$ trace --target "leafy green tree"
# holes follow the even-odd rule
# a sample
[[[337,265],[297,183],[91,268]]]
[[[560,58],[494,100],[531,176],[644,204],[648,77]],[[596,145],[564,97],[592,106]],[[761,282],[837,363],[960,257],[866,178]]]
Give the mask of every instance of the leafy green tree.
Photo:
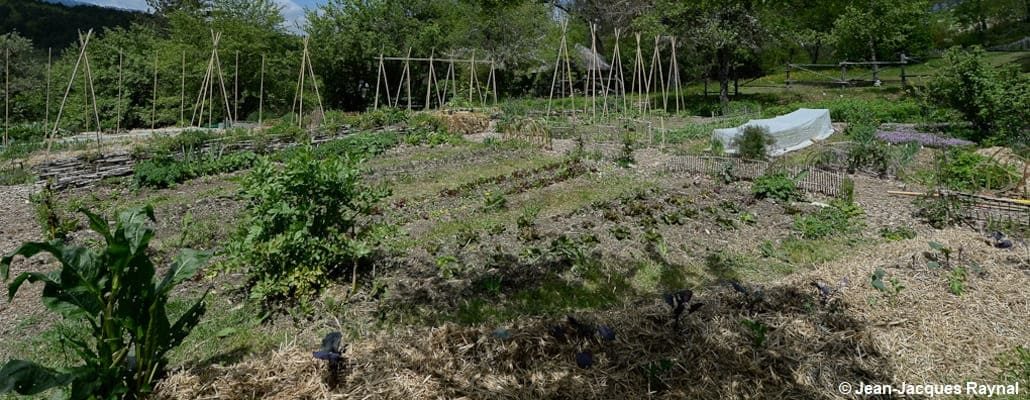
[[[720,102],[724,110],[729,106],[729,88],[732,77],[731,72],[735,65],[755,56],[770,35],[765,23],[768,4],[760,0],[703,0],[687,2],[672,0],[659,0],[653,10],[656,14],[647,17],[662,24],[672,33],[686,39],[695,51],[706,56],[711,62],[720,85]]]
[[[897,59],[900,53],[914,54],[927,48],[931,41],[928,23],[930,18],[928,1],[922,0],[869,0],[860,2],[854,2],[847,6],[835,22],[832,31],[838,55],[844,58],[870,60]]]

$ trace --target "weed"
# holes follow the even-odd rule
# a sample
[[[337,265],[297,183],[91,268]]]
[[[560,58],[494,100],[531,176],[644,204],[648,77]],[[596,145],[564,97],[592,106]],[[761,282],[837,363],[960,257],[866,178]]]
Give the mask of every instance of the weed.
[[[966,214],[966,210],[968,206],[964,201],[957,197],[940,194],[930,194],[920,197],[913,201],[917,208],[915,215],[936,229],[941,229],[959,224],[967,220]]]
[[[615,239],[620,240],[624,240],[630,237],[631,233],[629,229],[623,226],[615,226],[611,228],[610,227],[609,232]]]
[[[56,194],[53,190],[49,181],[40,192],[30,196],[30,200],[33,204],[37,223],[43,228],[43,237],[50,240],[56,239],[65,240],[68,234],[75,231],[78,227],[78,220],[70,216],[66,216],[57,203]]]
[[[89,342],[62,334],[61,341],[79,357],[82,365],[66,369],[51,369],[28,361],[11,360],[0,371],[0,381],[5,382],[4,391],[12,390],[22,395],[34,395],[54,387],[70,385],[70,397],[74,399],[97,398],[140,398],[153,391],[156,380],[160,378],[167,363],[166,354],[179,345],[196,325],[205,311],[204,297],[195,303],[173,324],[168,317],[169,293],[180,283],[192,277],[207,260],[207,255],[185,250],[175,260],[163,278],[156,279],[156,269],[147,253],[149,242],[155,232],[146,224],[155,220],[150,206],[121,213],[113,231],[105,219],[84,210],[92,230],[103,236],[107,246],[96,250],[56,242],[24,244],[12,254],[0,260],[0,276],[6,282],[11,263],[16,255],[28,258],[40,253],[49,253],[61,263],[61,269],[52,273],[26,272],[16,277],[9,287],[9,300],[13,298],[23,283],[43,282],[43,304],[67,320],[84,321],[89,327]]]
[[[486,212],[494,212],[503,210],[507,208],[507,199],[502,191],[488,191],[483,194],[483,203],[482,210]]]
[[[767,339],[768,326],[761,322],[749,319],[743,319],[742,323],[749,331],[754,347],[762,347]]]
[[[917,235],[916,231],[908,227],[902,226],[900,227],[882,227],[879,232],[881,237],[889,241],[898,241],[912,239],[916,237]]]
[[[435,264],[442,277],[449,279],[451,279],[458,275],[461,271],[461,267],[457,258],[451,255],[444,256],[438,256],[435,260]]]
[[[965,291],[967,279],[967,270],[963,267],[957,267],[951,271],[951,272],[948,276],[949,291],[956,296],[961,296]]]
[[[845,203],[836,199],[830,206],[821,209],[814,213],[795,218],[794,229],[803,239],[817,239],[839,234],[846,234],[855,229],[854,221],[861,216],[863,212],[857,205]]]

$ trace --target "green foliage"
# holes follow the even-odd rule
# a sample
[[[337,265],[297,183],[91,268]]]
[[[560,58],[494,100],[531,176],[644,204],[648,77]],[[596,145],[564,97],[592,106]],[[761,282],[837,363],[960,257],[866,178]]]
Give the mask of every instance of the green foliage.
[[[615,161],[620,167],[625,168],[631,167],[635,161],[633,154],[635,147],[635,143],[632,136],[627,131],[622,138],[622,149],[620,154]]]
[[[882,227],[879,232],[881,237],[889,241],[896,241],[907,240],[915,238],[918,234],[912,229],[906,226],[894,227],[896,228],[888,227]]]
[[[461,271],[461,266],[458,259],[450,255],[445,256],[440,256],[435,259],[435,264],[442,277],[449,279],[456,277]]]
[[[1030,123],[1026,116],[1030,114],[1030,78],[1013,68],[1002,69],[991,66],[985,59],[983,50],[978,47],[969,50],[954,48],[946,52],[944,65],[926,87],[926,98],[932,103],[957,110],[967,120],[973,123],[976,133],[971,139],[981,142],[1020,144],[1025,145],[1030,139],[1027,135]]]
[[[756,178],[752,184],[752,192],[756,199],[762,199],[769,198],[785,202],[800,200],[804,198],[803,193],[798,189],[795,179],[791,178],[785,171],[770,171],[763,175]]]
[[[742,323],[749,331],[754,347],[762,347],[767,339],[768,326],[761,322],[749,319],[743,319]]]
[[[956,296],[961,296],[965,292],[966,286],[966,282],[968,278],[966,269],[963,267],[957,267],[951,271],[951,272],[948,276],[949,291]]]
[[[763,109],[763,116],[773,116],[786,114],[800,108],[824,108],[829,109],[833,121],[856,123],[874,128],[869,134],[870,138],[875,131],[875,127],[884,122],[922,122],[923,108],[919,101],[909,98],[894,99],[882,98],[865,98],[848,96],[824,100],[797,102],[781,106],[774,106]],[[851,128],[849,128],[849,135],[853,135]]]
[[[1021,174],[1013,169],[967,149],[953,149],[943,155],[938,161],[937,179],[939,184],[951,189],[963,191],[976,192],[982,190],[996,190],[1010,187],[1021,179]]]
[[[835,200],[829,207],[825,207],[814,213],[797,217],[794,222],[794,229],[803,239],[818,239],[834,235],[845,234],[855,229],[855,220],[860,218],[863,212],[856,204]]]
[[[244,270],[249,276],[251,297],[268,306],[281,302],[299,301],[303,306],[323,289],[332,278],[339,275],[341,267],[349,265],[355,280],[359,261],[369,256],[386,233],[385,226],[372,223],[366,218],[375,211],[380,200],[389,195],[388,189],[368,187],[364,182],[356,161],[348,156],[317,155],[311,148],[305,147],[293,153],[282,168],[263,158],[241,184],[241,193],[247,204],[246,218],[234,240],[229,247],[230,265]]]
[[[258,156],[252,152],[243,152],[219,156],[206,154],[180,161],[170,157],[155,158],[137,163],[134,167],[134,181],[137,187],[166,188],[185,181],[199,177],[235,171],[252,167],[257,162]]]
[[[483,203],[482,210],[488,212],[500,211],[507,208],[507,199],[502,191],[488,191],[483,194]]]
[[[734,139],[734,144],[738,150],[738,154],[743,158],[748,159],[763,160],[768,157],[768,152],[767,147],[775,143],[774,138],[768,132],[768,128],[761,126],[752,126],[750,125],[745,127],[743,134],[739,137]]]
[[[192,277],[207,260],[207,255],[185,250],[173,262],[163,278],[156,277],[155,267],[147,253],[148,245],[155,232],[146,223],[154,220],[153,209],[147,207],[120,213],[114,231],[103,218],[85,211],[92,230],[103,236],[106,246],[99,249],[88,249],[54,241],[46,243],[27,243],[0,261],[0,276],[6,282],[12,261],[16,255],[27,257],[47,252],[60,262],[61,268],[51,273],[25,272],[16,277],[9,286],[9,301],[24,283],[43,283],[43,302],[47,308],[68,320],[81,321],[89,327],[89,335],[86,339],[64,335],[60,341],[79,358],[80,365],[64,369],[50,369],[28,361],[12,360],[0,370],[0,390],[32,396],[54,387],[71,385],[69,398],[76,399],[140,398],[152,392],[167,363],[166,353],[180,344],[198,322],[205,310],[203,298],[194,304],[174,323],[168,319],[168,296],[175,286]]]
[[[921,196],[913,201],[917,208],[915,215],[936,229],[941,229],[959,224],[967,219],[965,211],[967,206],[961,199],[951,196],[945,196],[934,194]]]
[[[28,184],[36,181],[35,175],[31,173],[31,171],[24,167],[19,166],[15,167],[0,168],[0,186],[15,185]]]
[[[887,296],[892,304],[896,303],[898,295],[906,288],[901,281],[895,277],[885,280],[886,275],[886,271],[881,268],[877,268],[871,276],[870,282],[872,287],[879,291],[883,295]]]
[[[34,206],[34,209],[37,222],[43,231],[43,237],[49,240],[59,239],[62,240],[66,239],[68,234],[75,231],[78,227],[78,222],[75,218],[65,215],[63,210],[59,205],[56,198],[56,194],[48,182],[41,191],[30,196],[30,200]]]
[[[905,52],[913,54],[930,46],[929,30],[927,26],[930,20],[929,11],[930,7],[927,1],[893,0],[869,0],[851,3],[835,21],[832,33],[838,54],[848,59],[882,60],[895,58],[898,53]]]

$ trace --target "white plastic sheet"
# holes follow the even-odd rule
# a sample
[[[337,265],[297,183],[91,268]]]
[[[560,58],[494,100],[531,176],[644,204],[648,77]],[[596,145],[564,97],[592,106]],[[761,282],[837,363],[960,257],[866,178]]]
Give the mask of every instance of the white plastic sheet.
[[[750,120],[745,124],[737,128],[717,129],[713,131],[713,139],[718,140],[722,143],[726,153],[733,154],[737,152],[735,139],[743,134],[744,128],[750,126],[758,126],[767,128],[775,142],[767,148],[770,156],[777,156],[807,147],[815,142],[828,138],[833,132],[829,110],[825,109],[807,109],[803,108],[788,114],[769,119]]]

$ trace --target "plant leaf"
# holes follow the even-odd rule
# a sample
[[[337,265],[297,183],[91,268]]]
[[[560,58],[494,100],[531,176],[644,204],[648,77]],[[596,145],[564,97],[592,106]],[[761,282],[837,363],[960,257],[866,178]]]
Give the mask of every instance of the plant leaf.
[[[34,395],[55,387],[67,385],[72,380],[73,375],[50,369],[28,361],[18,360],[11,360],[0,369],[0,393],[8,393],[12,391],[21,395]]]
[[[929,241],[929,246],[934,250],[939,251],[943,250],[945,247],[944,245],[940,243],[935,241],[931,241],[930,243]]]
[[[194,327],[198,324],[201,317],[206,312],[206,307],[205,303],[207,292],[205,292],[197,302],[182,316],[175,322],[169,330],[168,338],[168,342],[163,345],[164,349],[171,349],[179,345]]]
[[[158,292],[163,293],[184,281],[193,277],[201,266],[206,265],[211,257],[211,253],[207,252],[200,252],[188,249],[183,249],[175,259],[163,279],[157,287]]]

